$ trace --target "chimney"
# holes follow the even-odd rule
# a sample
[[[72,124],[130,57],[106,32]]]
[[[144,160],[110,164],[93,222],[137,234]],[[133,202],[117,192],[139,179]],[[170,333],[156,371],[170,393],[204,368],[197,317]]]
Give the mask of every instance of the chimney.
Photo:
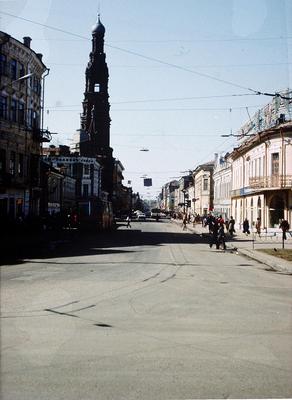
[[[26,47],[30,48],[30,44],[32,39],[31,38],[27,36],[28,37],[23,37],[23,43]]]
[[[36,55],[41,62],[42,60],[43,54],[39,53],[36,54]]]

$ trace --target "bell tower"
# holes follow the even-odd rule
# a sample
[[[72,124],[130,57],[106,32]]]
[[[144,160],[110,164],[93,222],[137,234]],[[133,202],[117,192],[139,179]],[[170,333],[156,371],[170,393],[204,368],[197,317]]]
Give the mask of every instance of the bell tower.
[[[85,74],[86,81],[83,105],[83,112],[81,118],[81,130],[86,133],[87,140],[80,142],[80,156],[95,157],[102,167],[102,176],[101,183],[103,191],[108,192],[110,199],[112,194],[113,169],[114,161],[112,154],[113,150],[110,146],[110,121],[109,110],[110,110],[108,90],[108,81],[109,75],[106,60],[106,56],[104,52],[104,40],[105,28],[100,20],[100,15],[92,29],[92,49],[89,56],[89,60]]]

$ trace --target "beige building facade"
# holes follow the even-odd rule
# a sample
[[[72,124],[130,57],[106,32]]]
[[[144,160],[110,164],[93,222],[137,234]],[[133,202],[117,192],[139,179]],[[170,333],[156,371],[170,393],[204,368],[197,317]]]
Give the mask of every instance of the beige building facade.
[[[240,227],[245,217],[249,220],[251,226],[254,226],[259,217],[262,229],[271,229],[278,228],[282,219],[287,219],[291,226],[292,200],[292,122],[284,123],[260,133],[254,136],[237,148],[231,153],[232,163],[232,179],[231,206],[232,212],[238,226]]]

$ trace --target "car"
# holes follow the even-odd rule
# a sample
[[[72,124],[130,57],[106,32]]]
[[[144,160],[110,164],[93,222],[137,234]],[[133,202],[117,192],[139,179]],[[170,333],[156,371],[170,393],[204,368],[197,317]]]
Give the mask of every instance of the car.
[[[137,215],[137,219],[140,220],[144,220],[145,222],[146,218],[146,215],[144,213],[140,213]]]

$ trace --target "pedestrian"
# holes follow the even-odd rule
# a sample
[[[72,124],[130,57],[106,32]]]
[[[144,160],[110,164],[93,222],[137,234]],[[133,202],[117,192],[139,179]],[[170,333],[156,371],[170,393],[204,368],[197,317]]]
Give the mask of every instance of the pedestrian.
[[[127,225],[126,224],[127,229],[129,226],[131,229],[131,219],[129,215],[128,215],[126,219]]]
[[[215,244],[217,249],[218,241],[218,228],[219,230],[218,221],[215,219],[214,218],[210,232],[210,240],[209,247],[212,248],[213,244]]]
[[[224,227],[224,223],[222,223],[219,225],[218,234],[218,239],[216,244],[216,248],[219,249],[221,243],[222,245],[224,250],[226,250],[225,234]]]
[[[258,234],[260,238],[261,232],[261,221],[259,217],[258,216],[257,221],[255,226],[256,230],[256,234]]]
[[[249,222],[247,218],[245,218],[245,220],[243,222],[243,233],[245,233],[247,235],[251,234],[250,233],[249,226]]]
[[[218,219],[217,217],[218,223],[220,225],[224,223],[224,218],[223,220],[222,215],[219,215]]]
[[[290,227],[289,223],[288,222],[288,221],[283,219],[280,224],[280,229],[282,229],[283,235],[283,240],[286,240],[287,238],[286,232],[289,231]]]
[[[228,231],[231,236],[232,237],[235,232],[234,225],[235,227],[235,221],[233,217],[234,216],[231,216],[229,222],[228,227]]]
[[[182,226],[183,230],[186,230],[187,228],[186,223],[187,225],[187,217],[185,214],[183,217]]]
[[[209,233],[211,233],[213,228],[214,223],[216,219],[213,215],[209,214],[206,219],[205,226],[208,226],[209,230]]]

